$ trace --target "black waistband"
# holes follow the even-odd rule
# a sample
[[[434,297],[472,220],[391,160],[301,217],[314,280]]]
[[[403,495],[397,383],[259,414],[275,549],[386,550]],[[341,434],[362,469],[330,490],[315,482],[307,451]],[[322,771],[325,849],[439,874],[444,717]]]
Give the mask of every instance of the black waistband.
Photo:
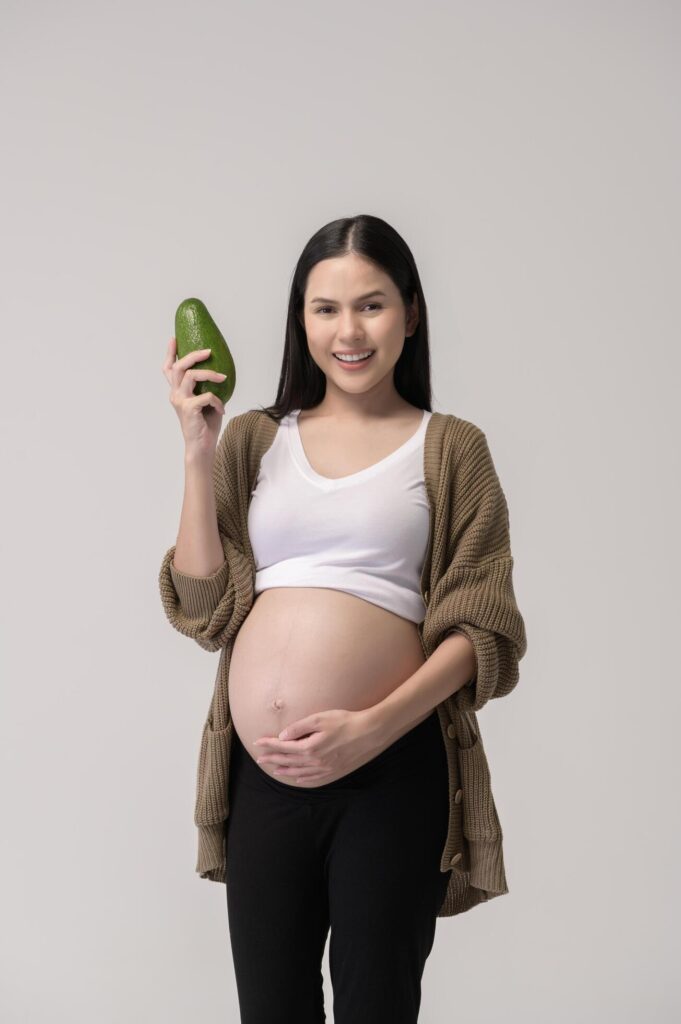
[[[401,736],[372,759],[341,778],[312,787],[296,787],[295,783],[285,782],[268,774],[245,750],[235,729],[232,738],[232,751],[231,760],[268,784],[286,794],[299,793],[303,795],[327,793],[345,788],[378,771],[382,765],[395,759],[407,750],[419,745],[437,752],[442,748],[433,745],[442,744],[441,731],[437,709],[433,709],[426,718]]]

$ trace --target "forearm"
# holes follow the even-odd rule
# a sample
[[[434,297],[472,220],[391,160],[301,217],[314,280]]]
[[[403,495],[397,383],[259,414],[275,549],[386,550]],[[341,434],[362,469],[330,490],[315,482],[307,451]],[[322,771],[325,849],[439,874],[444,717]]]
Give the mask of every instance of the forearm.
[[[384,742],[391,742],[425,719],[436,706],[470,681],[476,673],[476,658],[473,643],[462,633],[452,633],[445,637],[427,660],[397,688],[381,701],[366,710],[372,727]]]
[[[223,548],[219,533],[213,479],[213,460],[185,457],[185,485],[180,524],[173,561],[173,565],[179,572],[201,577],[214,575],[225,561]]]

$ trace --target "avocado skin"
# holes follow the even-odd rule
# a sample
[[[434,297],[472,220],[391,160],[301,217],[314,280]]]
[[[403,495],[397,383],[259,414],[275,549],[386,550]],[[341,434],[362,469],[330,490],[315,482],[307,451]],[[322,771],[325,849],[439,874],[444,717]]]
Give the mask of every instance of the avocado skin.
[[[208,369],[227,374],[224,381],[196,381],[193,392],[196,395],[211,391],[224,403],[228,402],[234,392],[236,381],[236,374],[234,360],[225,340],[205,305],[200,299],[192,297],[182,301],[175,312],[175,334],[177,345],[177,355],[180,359],[190,352],[207,348],[211,348],[211,356],[192,365],[198,368]]]

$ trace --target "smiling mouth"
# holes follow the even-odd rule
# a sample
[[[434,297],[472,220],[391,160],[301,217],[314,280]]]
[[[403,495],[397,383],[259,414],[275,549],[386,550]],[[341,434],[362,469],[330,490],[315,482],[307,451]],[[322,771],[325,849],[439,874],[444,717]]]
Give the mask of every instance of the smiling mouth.
[[[346,356],[344,357],[340,354],[336,353],[332,353],[336,360],[345,364],[353,364],[362,363],[368,361],[375,352],[375,350],[373,350],[361,355]]]

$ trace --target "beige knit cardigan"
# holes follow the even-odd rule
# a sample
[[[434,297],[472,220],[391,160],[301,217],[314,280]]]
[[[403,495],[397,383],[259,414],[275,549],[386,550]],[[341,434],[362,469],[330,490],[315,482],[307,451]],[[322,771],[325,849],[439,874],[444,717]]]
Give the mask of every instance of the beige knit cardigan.
[[[439,870],[450,873],[448,888],[438,916],[451,916],[508,891],[505,873],[501,827],[492,792],[490,773],[475,713],[489,700],[509,694],[519,679],[518,663],[526,651],[525,627],[514,596],[507,503],[482,429],[454,415],[434,412],[428,422],[424,443],[424,475],[430,510],[429,542],[419,587],[426,606],[425,619],[417,628],[426,659],[453,628],[466,634],[474,645],[477,662],[475,678],[436,706],[448,763],[449,789],[449,824]],[[225,824],[229,814],[228,787],[231,744],[233,729],[228,699],[228,673],[234,640],[254,601],[255,564],[247,527],[248,508],[261,459],[275,438],[278,422],[258,408],[231,417],[223,431],[216,450],[213,474],[219,530],[225,557],[223,565],[210,577],[196,577],[179,571],[173,566],[174,545],[164,554],[159,575],[160,594],[165,614],[173,627],[208,651],[221,651],[215,686],[200,742],[194,820],[199,832],[197,871],[202,878],[226,883]]]

